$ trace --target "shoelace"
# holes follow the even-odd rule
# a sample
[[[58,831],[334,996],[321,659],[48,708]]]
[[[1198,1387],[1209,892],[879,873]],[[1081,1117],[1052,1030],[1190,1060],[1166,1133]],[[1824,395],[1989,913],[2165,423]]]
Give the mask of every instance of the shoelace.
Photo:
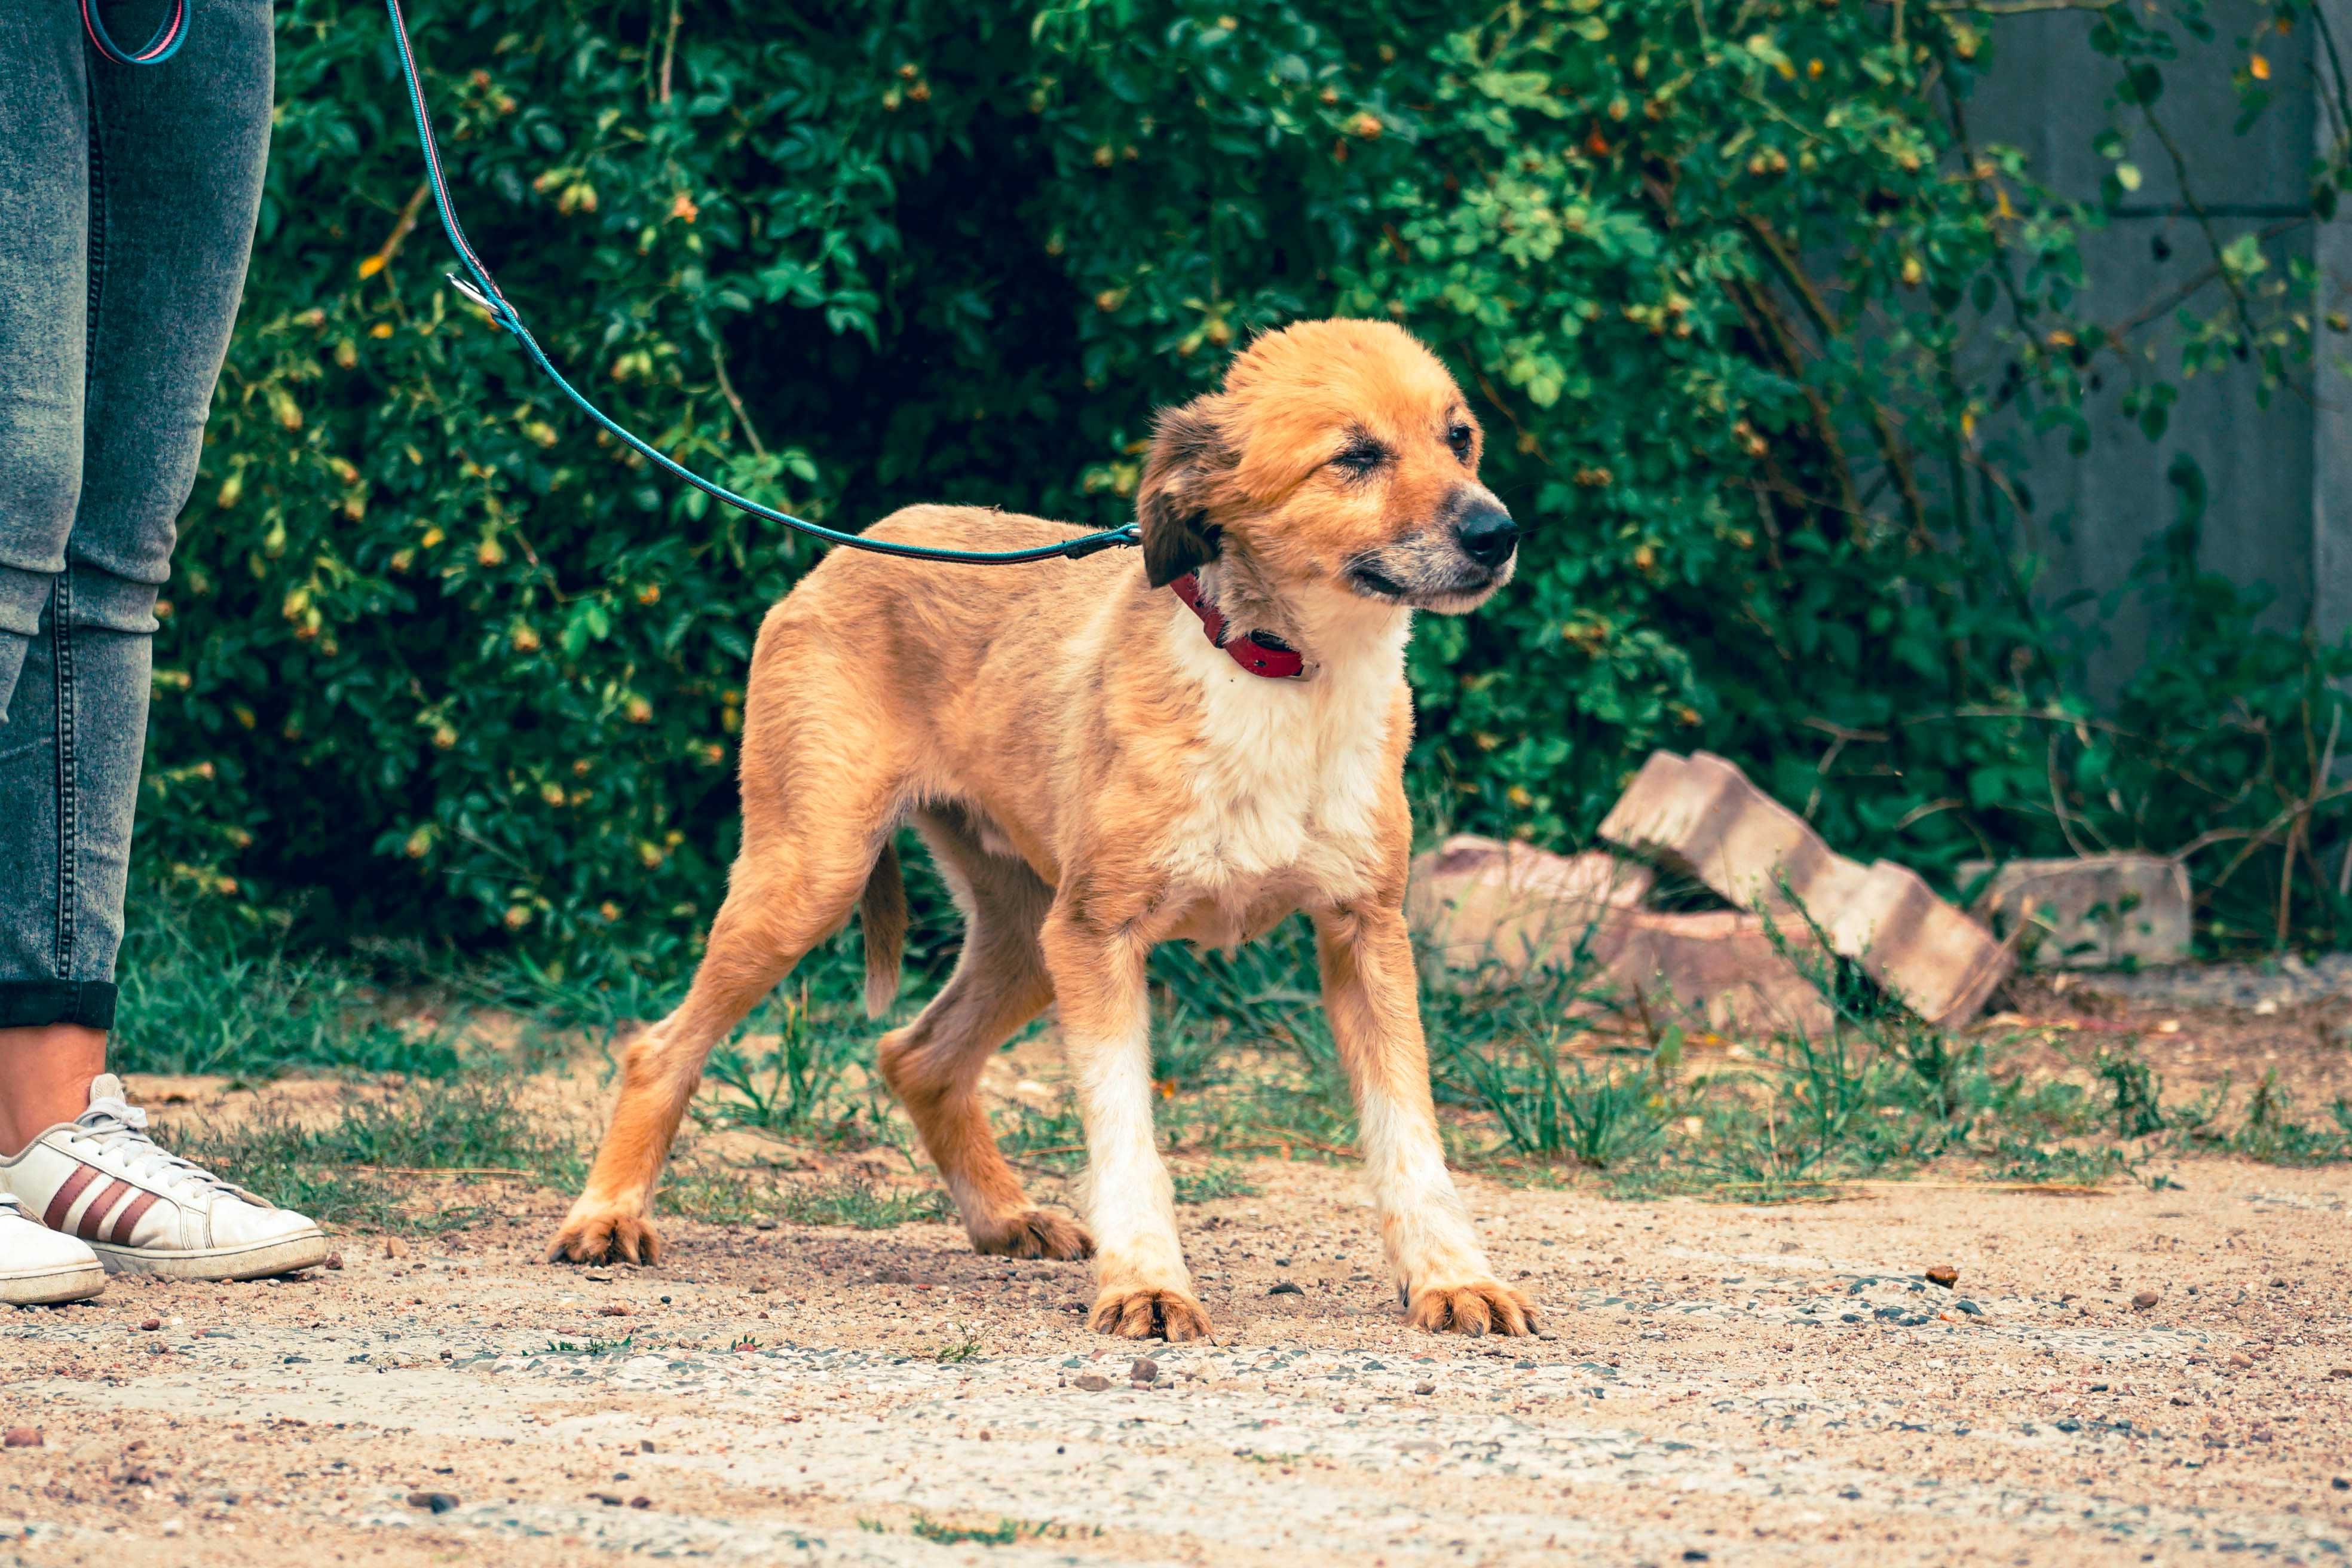
[[[146,1133],[147,1112],[119,1099],[97,1099],[75,1123],[75,1135],[94,1143],[124,1163],[132,1175],[204,1202],[217,1194],[246,1202],[247,1194],[226,1180],[161,1147]]]

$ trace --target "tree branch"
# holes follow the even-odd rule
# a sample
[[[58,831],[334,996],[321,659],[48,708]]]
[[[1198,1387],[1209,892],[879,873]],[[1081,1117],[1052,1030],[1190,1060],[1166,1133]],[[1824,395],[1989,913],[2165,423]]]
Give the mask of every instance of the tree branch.
[[[1900,490],[1906,516],[1916,543],[1925,549],[1930,542],[1924,502],[1908,452],[1885,408],[1874,400],[1866,400],[1874,433],[1882,455]],[[1764,220],[1751,213],[1743,213],[1741,220],[1801,301],[1825,342],[1841,335],[1841,328],[1830,308],[1785,243]]]

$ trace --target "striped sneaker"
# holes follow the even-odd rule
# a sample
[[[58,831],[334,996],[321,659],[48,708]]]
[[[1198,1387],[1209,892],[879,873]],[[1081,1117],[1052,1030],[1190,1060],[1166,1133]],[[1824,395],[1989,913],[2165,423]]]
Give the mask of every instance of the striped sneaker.
[[[23,1306],[51,1304],[82,1300],[98,1294],[105,1285],[105,1270],[90,1248],[73,1237],[50,1230],[26,1216],[15,1198],[0,1191],[0,1304]]]
[[[109,1273],[140,1273],[187,1279],[244,1279],[289,1272],[322,1263],[329,1250],[326,1238],[311,1220],[280,1208],[163,1149],[147,1136],[145,1112],[129,1104],[121,1079],[106,1073],[91,1080],[88,1110],[75,1121],[50,1127],[14,1159],[0,1163],[0,1193],[8,1194],[51,1231],[79,1237]]]

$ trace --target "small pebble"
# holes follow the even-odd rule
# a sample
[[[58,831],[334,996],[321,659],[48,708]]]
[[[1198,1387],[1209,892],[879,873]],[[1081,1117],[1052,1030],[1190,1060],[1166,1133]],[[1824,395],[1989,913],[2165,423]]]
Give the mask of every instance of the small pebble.
[[[157,1331],[162,1326],[161,1319],[150,1318],[141,1322],[140,1327],[142,1331]]]
[[[43,1429],[26,1426],[9,1427],[4,1436],[0,1436],[0,1446],[8,1448],[30,1447],[46,1446]]]
[[[1152,1382],[1158,1377],[1160,1369],[1156,1361],[1149,1356],[1136,1359],[1130,1369],[1130,1376],[1133,1381],[1143,1383]]]
[[[2160,1299],[2158,1293],[2152,1289],[2143,1289],[2133,1296],[2131,1303],[2135,1310],[2147,1310],[2156,1306]]]
[[[772,1218],[767,1217],[761,1217],[754,1222],[754,1229],[762,1232],[774,1231],[778,1226],[778,1222]]]
[[[1959,1299],[1953,1303],[1957,1310],[1971,1316],[1982,1316],[1982,1310],[1979,1305],[1969,1299]]]
[[[2330,1369],[2327,1375],[2330,1379],[2352,1379],[2352,1367],[2336,1367]]]
[[[639,1495],[630,1499],[627,1506],[634,1510],[646,1510],[651,1508],[651,1500],[648,1496]]]
[[[426,1510],[437,1515],[459,1507],[460,1500],[455,1494],[444,1491],[428,1491],[419,1490],[409,1493],[406,1500],[410,1507]]]
[[[409,1253],[410,1249],[406,1242],[396,1237],[386,1237],[383,1245],[383,1255],[389,1258],[397,1258],[406,1257]]]
[[[339,1252],[332,1252],[325,1258],[324,1266],[328,1270],[339,1271],[344,1268],[342,1255]]]
[[[773,1288],[773,1281],[770,1277],[762,1276],[754,1279],[749,1287],[750,1292],[754,1294],[770,1293]]]
[[[1303,1290],[1297,1283],[1286,1280],[1277,1283],[1269,1289],[1268,1296],[1289,1295],[1303,1295]]]
[[[1926,1278],[1930,1283],[1948,1289],[1956,1285],[1958,1275],[1957,1268],[1949,1264],[1945,1264],[1927,1268]]]
[[[1414,1384],[1413,1392],[1417,1395],[1427,1395],[1433,1394],[1436,1391],[1435,1385],[1433,1382],[1423,1381]]]
[[[1089,1373],[1082,1374],[1074,1381],[1076,1387],[1090,1392],[1098,1392],[1106,1390],[1110,1386],[1109,1379],[1098,1373]]]
[[[625,1305],[617,1303],[611,1303],[599,1308],[599,1315],[609,1317],[623,1317],[631,1315],[631,1309]]]
[[[657,1451],[655,1440],[650,1438],[644,1438],[639,1441],[638,1448],[641,1453],[651,1454]]]

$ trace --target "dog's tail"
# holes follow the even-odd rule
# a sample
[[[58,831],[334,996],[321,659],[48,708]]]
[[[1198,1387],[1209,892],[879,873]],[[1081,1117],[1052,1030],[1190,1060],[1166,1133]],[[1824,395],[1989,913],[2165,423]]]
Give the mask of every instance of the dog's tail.
[[[877,1019],[886,1015],[898,995],[908,912],[902,874],[894,846],[886,839],[862,894],[860,913],[866,969],[866,1008],[869,1016]]]

